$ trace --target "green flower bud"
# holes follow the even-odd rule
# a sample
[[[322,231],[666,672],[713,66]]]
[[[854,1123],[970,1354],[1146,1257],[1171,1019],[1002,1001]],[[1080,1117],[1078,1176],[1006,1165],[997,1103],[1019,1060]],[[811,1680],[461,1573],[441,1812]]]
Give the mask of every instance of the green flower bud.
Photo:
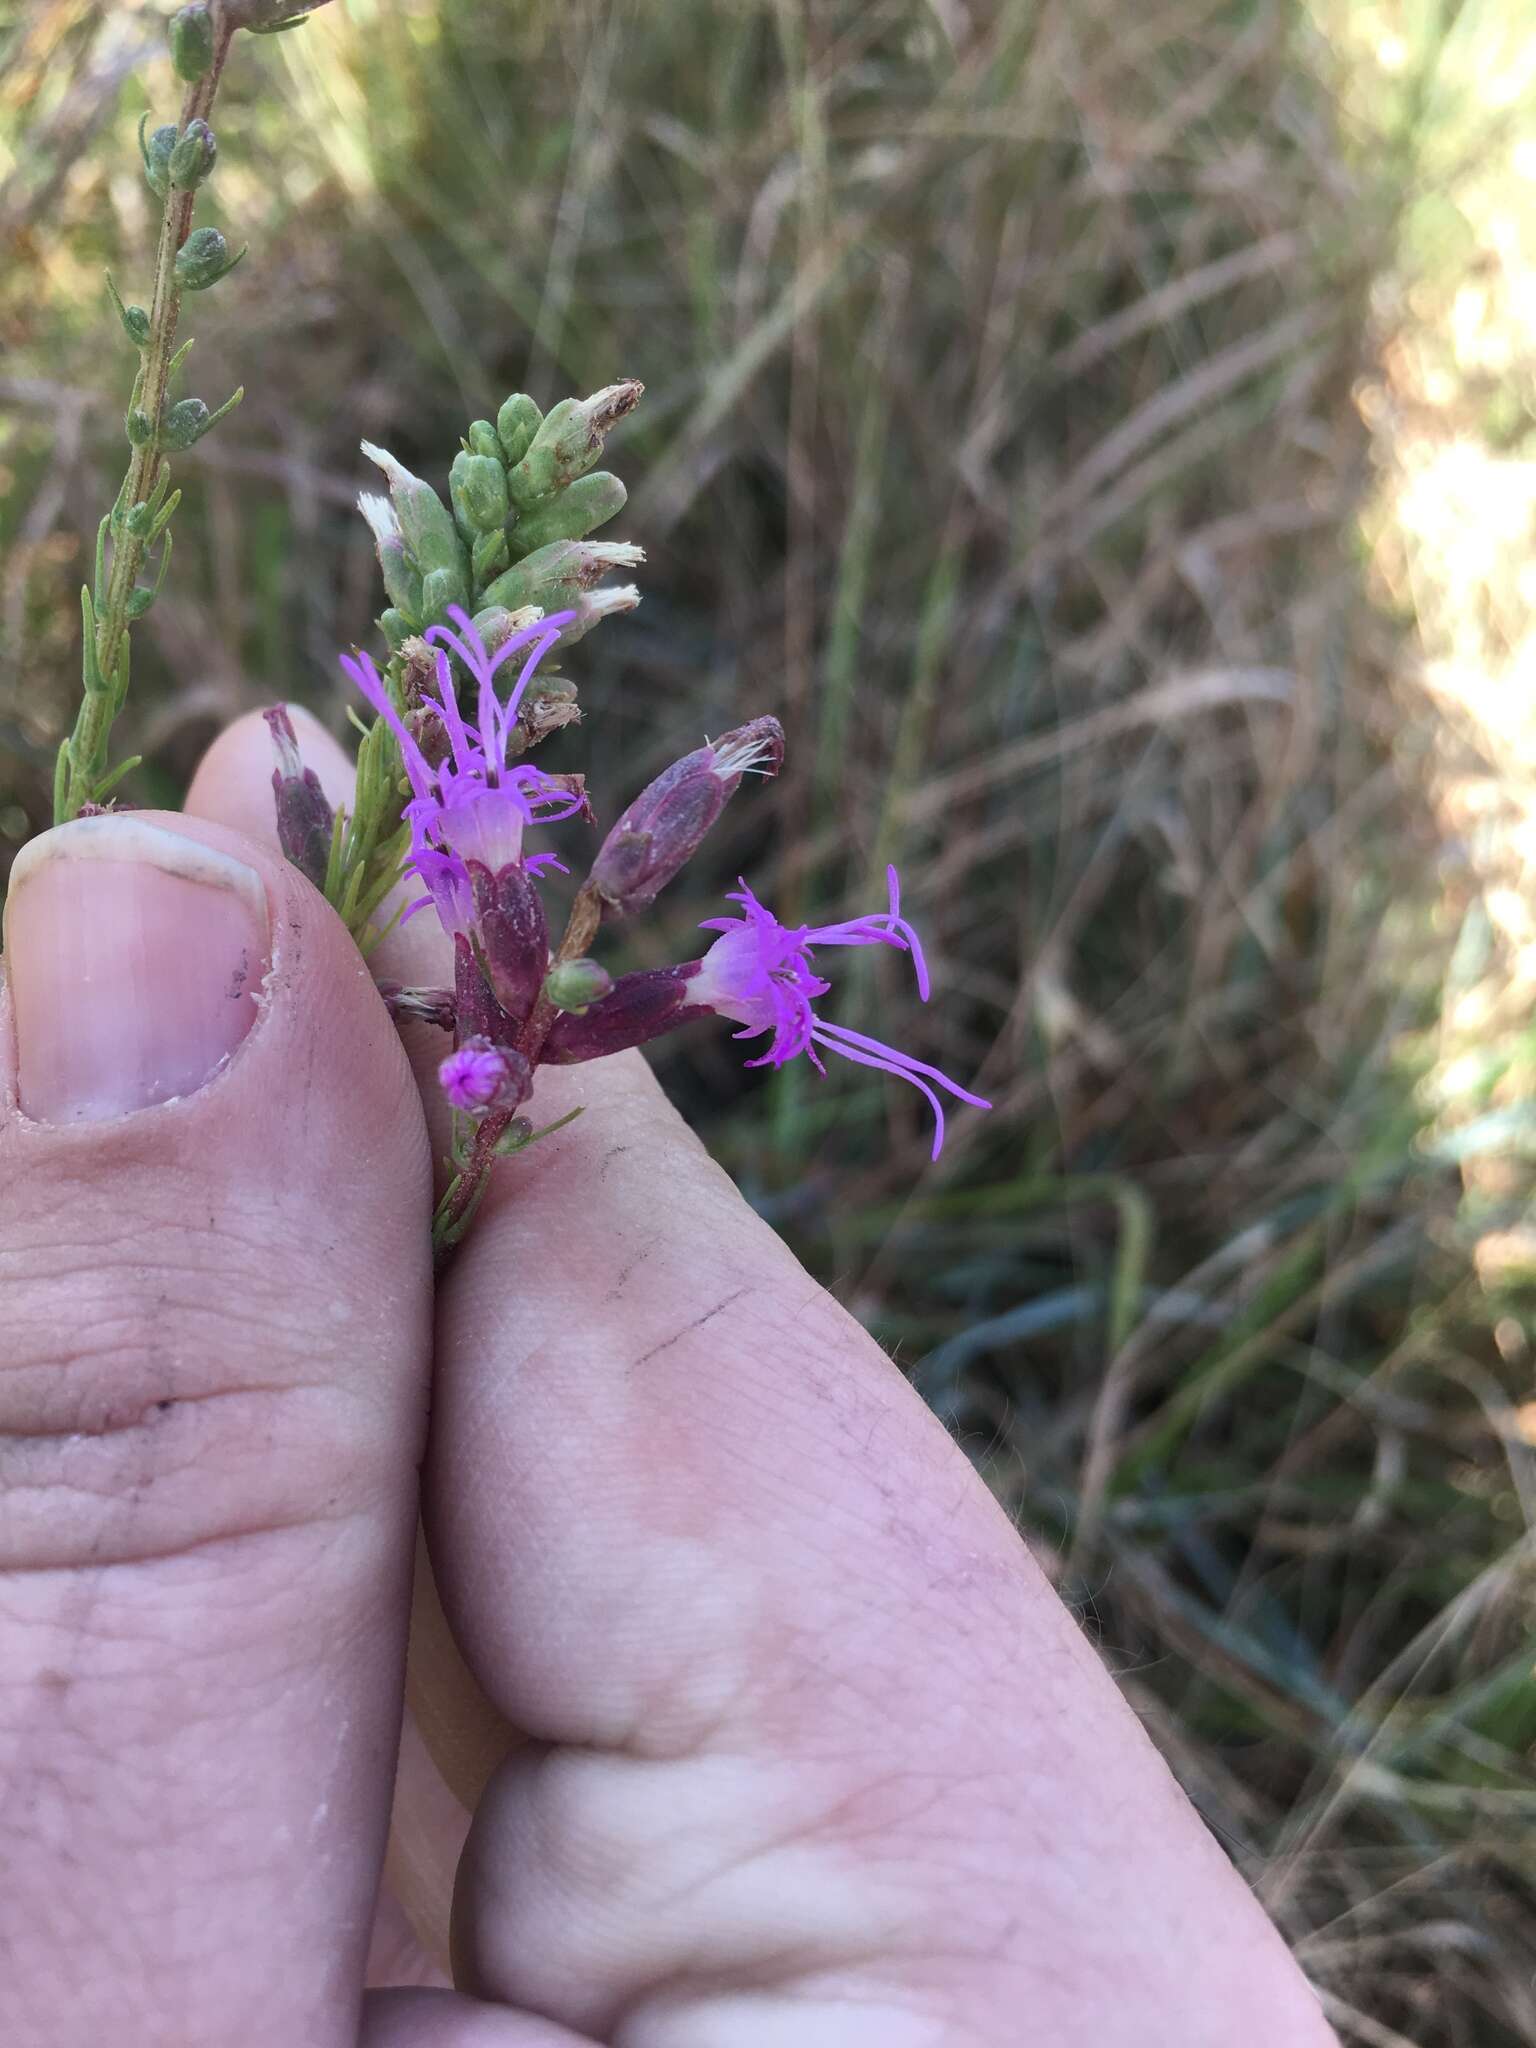
[[[559,541],[537,551],[498,577],[483,594],[484,603],[512,608],[534,604],[549,612],[570,608],[580,594],[593,588],[611,569],[633,566],[644,559],[643,550],[631,544]]]
[[[428,623],[437,619],[453,604],[465,605],[469,597],[467,578],[462,570],[451,568],[439,568],[431,571],[423,578],[422,593],[422,617]]]
[[[585,400],[566,399],[547,414],[521,460],[509,471],[508,486],[513,503],[523,510],[537,505],[592,468],[602,451],[605,437],[616,423],[634,409],[645,387],[633,378],[607,387]]]
[[[149,533],[154,515],[150,504],[146,501],[139,501],[128,510],[123,522],[127,532],[134,537],[142,538]]]
[[[415,476],[386,451],[364,441],[361,451],[384,472],[390,483],[390,493],[403,542],[424,577],[438,570],[451,570],[467,586],[469,558],[455,527],[453,516],[429,484]]]
[[[544,992],[557,1009],[578,1016],[612,992],[613,977],[597,962],[588,957],[556,963],[545,978]]]
[[[398,652],[418,628],[397,609],[389,607],[380,617],[378,622],[392,651]]]
[[[194,118],[171,150],[167,163],[169,182],[172,188],[181,191],[193,190],[206,179],[213,169],[217,154],[216,138],[206,122]]]
[[[169,162],[178,140],[178,129],[173,123],[157,127],[145,143],[144,130],[148,116],[140,122],[139,136],[140,148],[147,181],[158,196],[164,199],[169,189]]]
[[[125,605],[126,614],[129,620],[136,621],[144,617],[151,607],[157,594],[154,589],[144,586],[136,586],[130,592]]]
[[[477,587],[482,587],[507,568],[510,559],[505,530],[498,530],[477,535],[472,547],[471,562],[473,581]]]
[[[454,458],[450,471],[450,496],[459,529],[467,540],[478,534],[499,532],[504,528],[509,512],[506,477],[502,463],[494,457],[462,451]]]
[[[189,398],[178,402],[168,409],[162,423],[162,440],[167,447],[179,450],[190,448],[207,430],[211,422],[211,416],[205,402],[196,398]]]
[[[146,446],[154,436],[155,426],[149,414],[140,408],[132,408],[126,416],[125,427],[127,438],[134,447]]]
[[[470,451],[476,454],[493,458],[500,464],[504,461],[500,441],[495,428],[488,420],[478,420],[470,424],[466,438]]]
[[[385,588],[393,606],[409,618],[418,618],[422,603],[422,577],[412,562],[402,538],[397,517],[389,499],[365,493],[359,496],[358,506],[373,532]]]
[[[543,414],[536,402],[526,394],[518,393],[508,397],[499,410],[496,423],[496,432],[506,461],[510,466],[522,460],[542,422]]]
[[[231,258],[224,236],[214,227],[203,227],[193,231],[175,258],[175,272],[178,284],[184,289],[194,291],[208,289],[229,273],[244,258],[245,248]]]
[[[627,501],[626,487],[616,475],[600,471],[574,481],[547,503],[520,517],[509,538],[512,554],[521,556],[560,540],[579,540],[617,515]]]
[[[212,63],[214,51],[214,29],[208,7],[199,0],[184,7],[168,22],[168,35],[173,66],[181,79],[192,82],[204,75]]]

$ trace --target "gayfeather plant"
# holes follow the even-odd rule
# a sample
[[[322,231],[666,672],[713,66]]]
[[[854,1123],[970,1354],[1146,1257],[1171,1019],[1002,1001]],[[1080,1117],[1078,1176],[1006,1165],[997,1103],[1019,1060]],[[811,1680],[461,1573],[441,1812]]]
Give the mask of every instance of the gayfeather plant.
[[[786,925],[743,882],[728,898],[740,912],[704,921],[717,937],[695,961],[613,977],[585,954],[602,921],[645,910],[692,856],[747,774],[776,775],[785,744],[777,718],[762,716],[676,760],[629,804],[603,841],[580,889],[565,935],[553,952],[537,879],[563,860],[524,845],[529,827],[573,821],[591,813],[581,778],[548,776],[518,757],[523,709],[541,667],[577,619],[571,610],[511,623],[492,652],[475,617],[451,604],[448,622],[428,626],[418,651],[415,699],[410,705],[365,651],[341,656],[341,667],[395,741],[410,793],[400,812],[410,840],[402,867],[423,889],[402,915],[432,908],[455,950],[454,989],[389,992],[399,1014],[433,1018],[453,1035],[438,1076],[456,1120],[452,1180],[437,1214],[437,1243],[446,1250],[463,1234],[498,1153],[519,1148],[534,1136],[517,1116],[539,1064],[572,1065],[641,1045],[698,1017],[713,1016],[738,1024],[737,1037],[769,1041],[749,1065],[778,1067],[802,1054],[823,1077],[825,1051],[908,1082],[933,1111],[935,1160],[946,1135],[942,1093],[983,1110],[987,1100],[909,1053],[819,1015],[816,1004],[832,991],[814,961],[825,950],[883,945],[909,954],[921,998],[931,994],[929,969],[915,927],[902,911],[898,875],[891,867],[886,909],[823,925]],[[274,714],[280,819],[288,790],[312,798],[312,783],[294,775],[284,723]],[[430,650],[432,682],[420,681],[424,650]]]
[[[380,445],[360,444],[387,487],[359,495],[384,584],[378,653],[355,648],[340,659],[363,730],[352,802],[334,814],[282,705],[269,709],[277,828],[284,854],[328,898],[366,956],[398,919],[434,915],[452,946],[451,987],[378,986],[395,1015],[442,1033],[438,1079],[453,1120],[447,1184],[433,1225],[443,1255],[466,1231],[496,1162],[543,1137],[524,1114],[540,1065],[572,1066],[647,1043],[694,1020],[725,1020],[753,1049],[745,1064],[778,1068],[802,1056],[824,1077],[827,1054],[910,1084],[932,1112],[934,1158],[946,1139],[945,1099],[985,1110],[985,1098],[907,1051],[835,1021],[825,966],[836,951],[881,946],[908,955],[922,1000],[931,994],[929,969],[891,868],[886,908],[819,925],[783,921],[741,880],[698,958],[617,977],[591,952],[605,924],[645,914],[697,850],[747,777],[778,774],[786,745],[778,719],[762,714],[684,753],[621,809],[589,860],[581,851],[595,818],[583,777],[534,765],[532,751],[583,716],[565,657],[586,635],[639,604],[638,586],[609,579],[644,563],[639,545],[592,537],[625,507],[624,483],[597,465],[608,437],[641,400],[641,382],[622,377],[586,398],[565,398],[547,410],[523,392],[469,425],[448,467],[446,496]],[[237,263],[214,228],[193,228],[195,196],[218,160],[210,114],[234,35],[298,26],[306,0],[193,0],[170,20],[171,59],[186,88],[179,120],[140,137],[145,176],[163,206],[151,307],[112,302],[139,360],[127,411],[128,473],[98,536],[95,577],[84,593],[84,688],[79,720],[59,752],[56,817],[102,808],[133,761],[110,765],[107,742],[128,688],[129,627],[151,607],[170,558],[171,455],[192,446],[229,409],[169,395],[187,350],[173,347],[182,294],[212,288]],[[561,936],[553,939],[541,884],[586,866]],[[135,580],[154,552],[154,584]]]

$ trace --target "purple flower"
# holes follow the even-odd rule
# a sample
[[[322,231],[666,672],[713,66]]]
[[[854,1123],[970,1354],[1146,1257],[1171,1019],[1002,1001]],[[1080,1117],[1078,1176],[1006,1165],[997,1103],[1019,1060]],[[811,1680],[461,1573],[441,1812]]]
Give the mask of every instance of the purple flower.
[[[900,912],[899,882],[894,867],[888,869],[889,911],[821,927],[782,925],[744,883],[729,898],[742,906],[742,916],[707,920],[705,928],[721,932],[688,980],[686,998],[689,1009],[708,1008],[743,1025],[738,1038],[773,1033],[767,1050],[748,1064],[780,1066],[803,1052],[819,1072],[825,1072],[818,1047],[906,1080],[923,1094],[935,1115],[934,1159],[940,1155],[945,1131],[944,1113],[935,1086],[978,1108],[992,1105],[924,1062],[845,1026],[828,1023],[817,1016],[814,1005],[831,987],[814,969],[811,958],[816,947],[888,944],[910,953],[921,999],[929,999],[930,979],[917,933]]]
[[[517,1053],[493,1045],[487,1038],[470,1037],[440,1062],[438,1080],[451,1107],[476,1116],[492,1108],[515,1107],[526,1092],[527,1064]]]
[[[458,631],[434,625],[425,636],[436,648],[437,694],[424,703],[442,722],[448,745],[447,757],[434,766],[403,721],[369,655],[342,656],[343,669],[396,735],[413,795],[402,814],[411,827],[412,850],[408,865],[422,880],[445,928],[455,936],[468,934],[473,922],[473,896],[469,869],[472,862],[493,873],[520,862],[531,872],[555,862],[547,853],[522,862],[523,834],[530,824],[566,818],[582,810],[583,800],[527,765],[507,759],[520,702],[538,666],[573,614],[554,614],[512,635],[490,655],[468,615],[459,607],[450,608]],[[478,688],[473,723],[460,710],[448,656],[456,655]],[[496,673],[513,654],[530,650],[506,699],[497,695]]]
[[[992,1105],[928,1065],[884,1043],[817,1017],[814,1005],[831,987],[811,965],[816,947],[888,944],[910,953],[922,999],[931,993],[928,971],[915,930],[901,914],[898,878],[889,868],[889,911],[820,927],[786,927],[743,885],[730,899],[742,905],[742,916],[710,920],[705,927],[721,933],[702,959],[673,967],[632,972],[616,978],[611,993],[580,1012],[563,1014],[553,1023],[539,1055],[548,1064],[574,1064],[644,1044],[692,1019],[713,1012],[742,1024],[741,1038],[773,1033],[768,1049],[750,1065],[780,1065],[802,1053],[823,1073],[820,1048],[907,1080],[925,1096],[935,1116],[934,1159],[942,1148],[946,1122],[936,1087],[981,1109]]]

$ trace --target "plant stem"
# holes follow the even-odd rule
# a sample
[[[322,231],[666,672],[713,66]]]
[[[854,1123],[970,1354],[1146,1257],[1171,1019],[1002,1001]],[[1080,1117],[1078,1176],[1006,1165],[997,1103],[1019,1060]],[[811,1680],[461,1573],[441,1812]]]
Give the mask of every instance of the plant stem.
[[[154,425],[144,444],[134,447],[110,520],[112,559],[106,589],[93,588],[94,647],[87,650],[85,691],[67,751],[67,763],[55,808],[55,823],[75,817],[96,794],[105,773],[107,738],[124,694],[130,600],[149,540],[130,531],[125,522],[130,509],[152,497],[162,457],[160,435],[181,301],[174,261],[190,230],[197,193],[168,185],[162,212],[148,334],[143,345],[133,403]],[[216,7],[217,34],[210,68],[186,89],[178,131],[211,111],[234,30]]]
[[[457,1242],[480,1199],[497,1155],[497,1145],[518,1112],[515,1108],[492,1112],[480,1123],[469,1159],[451,1186],[434,1220],[434,1242],[440,1264]],[[587,955],[603,916],[601,899],[589,881],[578,891],[563,935],[551,962],[551,967]],[[536,1070],[543,1045],[559,1012],[541,988],[515,1048],[528,1060],[530,1071]]]

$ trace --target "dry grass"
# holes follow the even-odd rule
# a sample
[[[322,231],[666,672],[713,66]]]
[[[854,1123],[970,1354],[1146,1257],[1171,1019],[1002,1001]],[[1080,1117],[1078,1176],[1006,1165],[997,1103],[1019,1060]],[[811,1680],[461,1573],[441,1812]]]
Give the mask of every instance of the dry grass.
[[[692,1040],[665,1071],[751,1195],[899,1354],[1038,1544],[1236,1859],[1270,1901],[1361,2048],[1495,2048],[1536,2037],[1531,1828],[1529,1297],[1520,1278],[1529,1118],[1531,713],[1530,479],[1535,330],[1504,313],[1536,273],[1499,226],[1522,176],[1519,97],[1492,130],[1466,99],[1501,31],[1497,3],[1408,11],[1264,0],[824,6],[695,0],[667,9],[337,0],[303,31],[243,61],[224,117],[218,197],[253,256],[197,313],[199,390],[249,383],[248,405],[198,461],[176,591],[146,622],[137,731],[166,794],[228,711],[280,686],[335,711],[331,656],[373,609],[366,535],[348,510],[364,433],[438,469],[463,421],[517,383],[546,394],[632,371],[651,387],[620,464],[638,484],[623,530],[651,550],[647,606],[582,648],[592,772],[610,801],[695,732],[771,707],[795,736],[792,773],[736,817],[697,889],[634,944],[646,960],[681,948],[706,892],[748,860],[793,904],[852,906],[897,857],[948,994],[930,1022],[875,973],[848,991],[848,1021],[876,1017],[999,1098],[929,1172],[919,1114],[886,1087],[745,1081],[728,1042]],[[46,0],[11,38],[0,81],[6,425],[0,445],[0,833],[33,830],[73,685],[72,588],[115,461],[99,263],[142,264],[146,206],[127,162],[142,87],[121,69],[148,17],[79,0]]]

